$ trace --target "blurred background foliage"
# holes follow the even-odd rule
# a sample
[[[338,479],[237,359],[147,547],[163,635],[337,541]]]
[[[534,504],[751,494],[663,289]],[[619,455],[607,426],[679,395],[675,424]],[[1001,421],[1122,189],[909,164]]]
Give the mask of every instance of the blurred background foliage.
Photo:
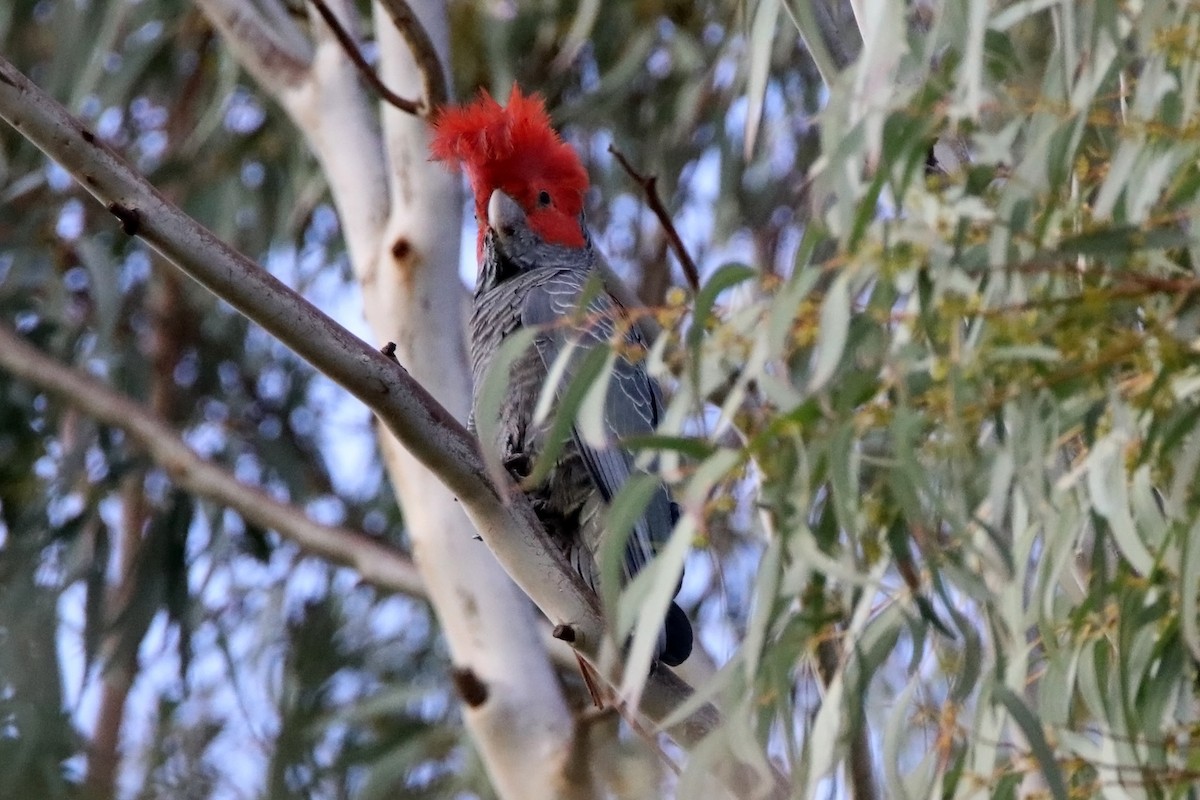
[[[662,465],[698,521],[682,599],[723,671],[705,691],[722,699],[728,722],[680,778],[679,797],[704,797],[703,765],[729,748],[792,774],[798,792],[849,789],[828,770],[864,729],[885,797],[1050,792],[1056,796],[1188,796],[1197,775],[1197,466],[1200,462],[1196,304],[1200,8],[1164,1],[875,3],[859,25],[842,4],[783,0],[748,2],[454,2],[454,81],[460,98],[485,88],[503,99],[513,81],[541,92],[594,178],[588,217],[612,262],[660,313],[670,337],[652,356],[674,390]],[[85,797],[85,753],[118,726],[120,797],[493,796],[459,721],[434,620],[422,600],[383,595],[225,510],[184,495],[122,437],[0,373],[0,784],[15,797]],[[380,469],[368,416],[325,379],[148,251],[17,133],[0,130],[0,315],[46,351],[144,403],[214,462],[325,519],[405,544],[403,521]],[[0,7],[0,52],[67,105],[190,213],[357,331],[365,330],[324,181],[290,121],[260,95],[195,8],[163,0],[15,0]],[[706,285],[691,300],[660,228],[610,146],[658,183]],[[837,642],[845,668],[820,680],[820,642]]]

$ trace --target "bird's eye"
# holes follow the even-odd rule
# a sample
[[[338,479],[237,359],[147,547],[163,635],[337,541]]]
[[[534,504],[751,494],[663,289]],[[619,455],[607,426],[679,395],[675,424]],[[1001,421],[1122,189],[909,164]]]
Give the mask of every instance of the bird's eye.
[[[551,205],[551,197],[549,193],[543,190],[539,192],[538,197],[538,202],[539,206],[544,207]]]

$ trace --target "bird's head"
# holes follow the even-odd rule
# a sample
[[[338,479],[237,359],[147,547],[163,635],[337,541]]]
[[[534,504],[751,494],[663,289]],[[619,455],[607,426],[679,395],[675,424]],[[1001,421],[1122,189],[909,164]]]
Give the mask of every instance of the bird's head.
[[[588,187],[588,176],[576,152],[553,129],[542,98],[537,94],[525,95],[514,85],[507,106],[502,106],[485,91],[469,104],[441,109],[435,118],[431,151],[434,158],[461,167],[467,175],[474,198],[475,211],[479,226],[478,244],[481,260],[489,230],[503,247],[510,238],[515,249],[548,246],[552,248],[582,248],[588,243],[582,216],[584,195]]]

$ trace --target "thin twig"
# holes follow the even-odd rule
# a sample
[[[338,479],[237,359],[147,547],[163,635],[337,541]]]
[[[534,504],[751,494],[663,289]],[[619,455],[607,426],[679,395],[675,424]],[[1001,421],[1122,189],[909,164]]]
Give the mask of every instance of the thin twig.
[[[430,110],[430,104],[401,97],[396,94],[383,83],[365,59],[353,37],[341,23],[333,12],[323,0],[309,0],[318,12],[358,71],[367,84],[387,102],[404,112],[418,116],[427,116]]]
[[[638,172],[615,146],[610,145],[608,150],[632,179],[641,187],[645,194],[648,206],[658,218],[665,231],[690,287],[695,293],[700,287],[700,280],[697,266],[685,246],[657,190],[657,176],[653,175],[648,176]]]
[[[449,98],[449,92],[444,69],[436,47],[428,32],[405,0],[380,0],[380,3],[387,12],[396,28],[407,44],[422,77],[425,105],[425,114],[446,104]]]

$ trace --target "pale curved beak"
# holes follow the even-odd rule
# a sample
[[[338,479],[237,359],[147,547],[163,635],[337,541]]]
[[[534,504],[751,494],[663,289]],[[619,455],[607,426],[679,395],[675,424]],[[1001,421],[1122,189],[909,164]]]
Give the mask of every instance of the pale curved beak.
[[[494,190],[490,196],[487,208],[487,222],[489,227],[498,234],[505,237],[510,236],[520,227],[525,224],[525,216],[524,212],[514,199],[501,190]]]

